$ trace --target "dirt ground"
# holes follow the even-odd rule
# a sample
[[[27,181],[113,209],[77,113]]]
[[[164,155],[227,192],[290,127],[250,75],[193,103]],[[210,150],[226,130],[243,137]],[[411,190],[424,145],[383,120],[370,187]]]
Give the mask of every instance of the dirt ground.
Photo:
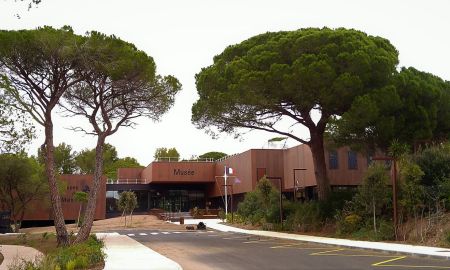
[[[119,229],[130,229],[130,230],[138,228],[152,229],[167,230],[178,230],[185,229],[185,225],[179,225],[168,223],[164,221],[160,220],[154,215],[134,215],[132,219],[132,225],[125,227],[124,224],[124,218],[122,217],[111,218],[103,220],[94,221],[92,232],[109,231],[113,231]],[[20,230],[20,232],[34,234],[34,233],[55,232],[54,226],[50,226],[48,227],[41,227],[25,228]],[[66,229],[70,232],[77,232],[77,228],[75,224],[68,224]],[[127,217],[127,223],[129,224],[130,220]]]

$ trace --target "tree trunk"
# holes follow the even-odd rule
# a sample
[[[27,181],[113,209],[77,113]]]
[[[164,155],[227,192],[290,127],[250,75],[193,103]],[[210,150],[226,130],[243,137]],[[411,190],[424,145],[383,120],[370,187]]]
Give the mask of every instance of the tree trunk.
[[[99,135],[97,140],[96,151],[95,163],[94,176],[93,184],[89,192],[88,200],[82,224],[77,236],[75,243],[79,243],[87,240],[91,231],[94,219],[96,207],[98,190],[99,190],[101,180],[103,173],[103,151],[106,135]]]
[[[319,200],[325,200],[328,198],[330,191],[330,184],[327,175],[323,139],[323,134],[318,134],[313,132],[309,132],[311,133],[311,138],[309,144],[312,154],[314,167],[314,171],[317,183],[318,192],[318,196]]]
[[[69,246],[69,239],[65,223],[61,202],[61,198],[59,192],[55,175],[54,166],[54,155],[53,132],[53,125],[51,117],[51,112],[46,114],[45,131],[45,143],[41,146],[45,152],[45,165],[46,175],[48,179],[49,186],[50,192],[50,197],[52,205],[53,215],[57,239],[58,246]]]
[[[82,206],[82,203],[80,203],[79,211],[77,221],[77,227],[80,227],[80,218]]]
[[[132,226],[132,222],[133,210],[130,212],[130,226]]]
[[[21,225],[23,221],[25,214],[25,209],[22,209],[21,211],[19,220],[15,222],[14,226],[15,228],[14,227],[14,232],[18,233],[21,227]]]

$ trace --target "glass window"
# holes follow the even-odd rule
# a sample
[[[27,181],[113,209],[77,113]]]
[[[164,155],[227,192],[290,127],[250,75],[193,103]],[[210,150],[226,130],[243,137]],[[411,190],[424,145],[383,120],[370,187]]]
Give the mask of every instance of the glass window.
[[[357,153],[353,151],[348,151],[348,169],[354,170],[358,168],[357,161]]]
[[[329,154],[329,168],[332,169],[338,169],[338,155],[337,151],[330,151]]]

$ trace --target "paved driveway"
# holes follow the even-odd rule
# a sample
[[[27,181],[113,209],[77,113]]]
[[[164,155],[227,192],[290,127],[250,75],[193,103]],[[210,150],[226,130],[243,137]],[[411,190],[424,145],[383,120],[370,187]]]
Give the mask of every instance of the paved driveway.
[[[304,270],[308,269],[321,270],[331,269],[335,270],[366,269],[409,270],[442,269],[450,269],[450,260],[414,257],[356,249],[342,248],[296,241],[254,236],[237,233],[222,232],[210,230],[206,231],[185,231],[139,230],[137,231],[117,231],[121,234],[127,235],[156,251],[179,263],[185,270],[212,269],[295,269]]]

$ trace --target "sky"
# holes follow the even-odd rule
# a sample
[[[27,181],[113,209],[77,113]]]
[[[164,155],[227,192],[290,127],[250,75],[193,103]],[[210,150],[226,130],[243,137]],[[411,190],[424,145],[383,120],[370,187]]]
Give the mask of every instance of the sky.
[[[0,29],[33,29],[47,24],[56,28],[69,24],[78,35],[93,30],[115,35],[126,41],[133,43],[141,50],[153,57],[157,65],[157,72],[162,75],[175,75],[183,85],[183,89],[177,96],[173,107],[157,124],[148,119],[138,119],[136,128],[123,128],[106,140],[117,148],[119,157],[133,156],[144,166],[152,162],[155,149],[159,147],[175,147],[185,158],[211,151],[219,151],[231,154],[242,152],[249,149],[267,147],[267,140],[278,135],[257,131],[246,132],[238,139],[224,133],[217,139],[213,139],[202,130],[197,129],[191,122],[191,106],[198,98],[195,85],[195,76],[202,68],[212,64],[214,56],[221,53],[228,45],[237,44],[255,35],[266,32],[293,30],[308,27],[352,28],[389,39],[399,52],[400,66],[412,66],[420,70],[432,73],[446,80],[450,80],[450,0],[436,0],[386,0],[369,1],[361,0],[332,0],[298,1],[282,0],[273,1],[257,0],[108,0],[44,0],[36,7],[27,12],[27,3],[13,0],[0,0]],[[55,120],[55,143],[66,142],[76,150],[95,147],[95,138],[68,130],[70,126],[86,124],[84,119],[69,119],[57,116]],[[32,155],[44,140],[42,129],[38,129],[36,140],[28,147]],[[308,131],[300,128],[294,131],[305,139],[309,138]],[[287,146],[297,145],[297,141],[287,140]]]

